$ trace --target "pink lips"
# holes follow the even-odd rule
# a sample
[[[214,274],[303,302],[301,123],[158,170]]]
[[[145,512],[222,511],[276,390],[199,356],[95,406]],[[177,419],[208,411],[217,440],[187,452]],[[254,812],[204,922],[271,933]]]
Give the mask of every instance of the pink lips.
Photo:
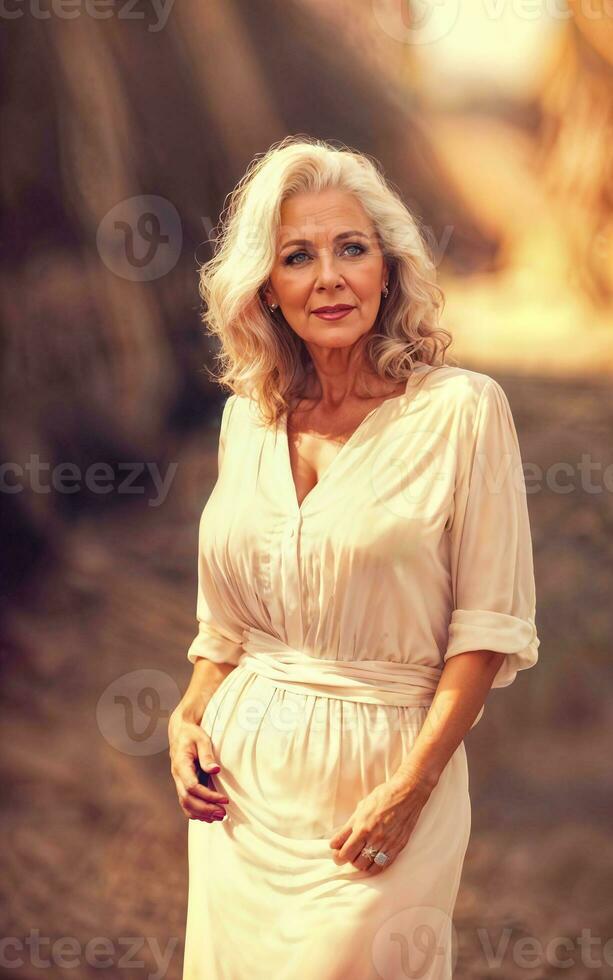
[[[352,311],[355,308],[347,305],[338,305],[334,306],[325,306],[312,311],[313,314],[324,320],[337,320],[342,318]]]

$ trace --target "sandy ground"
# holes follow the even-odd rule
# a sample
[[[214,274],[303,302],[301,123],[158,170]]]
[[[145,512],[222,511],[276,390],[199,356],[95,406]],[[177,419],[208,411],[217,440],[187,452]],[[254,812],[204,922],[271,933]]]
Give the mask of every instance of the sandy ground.
[[[2,821],[5,934],[30,945],[6,947],[0,976],[15,977],[180,977],[187,892],[186,820],[177,804],[167,756],[166,722],[192,671],[185,654],[194,633],[196,536],[198,517],[214,477],[216,429],[212,427],[171,448],[170,457],[179,463],[169,499],[159,508],[130,502],[95,518],[82,516],[67,532],[62,566],[48,572],[27,606],[12,609],[3,656],[3,716],[5,806]],[[541,662],[508,689],[491,693],[484,717],[467,739],[473,804],[473,828],[456,911],[457,978],[602,978],[613,975],[613,942],[609,942],[609,966],[604,965],[603,944],[613,936],[613,847],[610,834],[613,782],[610,763],[611,663],[610,567],[613,548],[613,493],[589,493],[575,481],[570,494],[553,491],[546,478],[555,462],[565,461],[577,477],[582,452],[610,464],[613,406],[605,384],[503,375],[491,370],[509,393],[525,460],[539,466],[546,479],[529,500],[536,558]],[[590,951],[576,942],[589,931],[593,941]],[[547,946],[553,937],[567,937],[564,948]],[[502,943],[500,965],[487,953]],[[32,942],[38,935],[42,942],[37,955]]]

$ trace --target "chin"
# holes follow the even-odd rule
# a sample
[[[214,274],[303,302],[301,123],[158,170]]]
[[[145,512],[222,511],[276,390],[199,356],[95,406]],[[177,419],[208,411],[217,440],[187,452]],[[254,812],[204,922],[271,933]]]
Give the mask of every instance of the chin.
[[[313,342],[319,346],[324,347],[340,348],[353,346],[360,338],[361,334],[356,335],[342,334],[336,330],[332,336],[330,332],[322,333],[318,333],[318,336],[313,338]]]

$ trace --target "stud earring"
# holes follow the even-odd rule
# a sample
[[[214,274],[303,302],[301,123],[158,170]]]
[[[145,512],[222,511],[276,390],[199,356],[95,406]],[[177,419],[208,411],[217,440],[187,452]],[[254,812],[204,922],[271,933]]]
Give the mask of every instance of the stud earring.
[[[274,312],[278,307],[278,304],[274,303],[269,306],[269,309]]]

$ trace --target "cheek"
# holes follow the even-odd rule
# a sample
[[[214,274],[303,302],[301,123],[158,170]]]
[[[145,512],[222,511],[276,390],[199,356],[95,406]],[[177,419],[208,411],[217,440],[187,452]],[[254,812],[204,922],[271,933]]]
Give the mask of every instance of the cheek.
[[[381,292],[381,274],[378,269],[368,268],[361,270],[356,270],[357,274],[352,278],[351,283],[354,292],[359,297],[363,304],[374,305],[378,304]]]
[[[309,281],[306,276],[284,274],[277,279],[276,291],[283,305],[287,307],[296,307],[303,306],[310,294],[311,286]]]

